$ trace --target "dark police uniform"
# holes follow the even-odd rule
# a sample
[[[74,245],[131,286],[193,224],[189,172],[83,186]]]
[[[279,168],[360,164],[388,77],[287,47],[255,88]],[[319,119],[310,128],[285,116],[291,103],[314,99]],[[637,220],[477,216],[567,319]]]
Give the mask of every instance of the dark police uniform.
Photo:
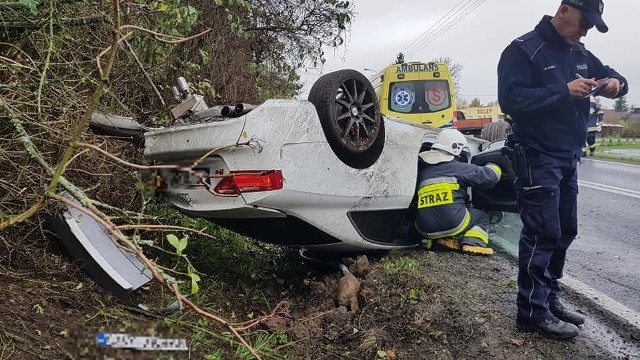
[[[627,81],[613,69],[605,65],[580,43],[570,46],[560,36],[550,21],[551,16],[545,16],[534,30],[514,40],[503,52],[498,67],[498,95],[500,107],[514,120],[513,133],[509,143],[523,145],[527,165],[519,173],[516,182],[521,219],[523,223],[519,245],[518,306],[518,322],[534,324],[552,317],[549,307],[560,303],[557,279],[562,277],[567,249],[577,234],[577,163],[587,136],[587,121],[589,113],[589,99],[571,99],[567,84],[578,77],[599,79],[608,77],[619,79],[623,86],[617,97],[627,94]]]

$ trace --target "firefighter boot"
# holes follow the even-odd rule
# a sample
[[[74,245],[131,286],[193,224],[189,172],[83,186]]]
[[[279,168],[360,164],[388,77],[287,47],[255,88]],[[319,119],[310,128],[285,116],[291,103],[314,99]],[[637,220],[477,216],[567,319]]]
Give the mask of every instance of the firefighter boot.
[[[462,252],[467,254],[490,255],[494,253],[493,249],[489,247],[488,242],[488,234],[480,226],[474,226],[465,233],[461,242],[462,246]]]
[[[424,247],[430,250],[448,250],[461,251],[462,247],[458,239],[453,237],[449,238],[437,239],[423,239],[422,243]]]
[[[571,311],[565,307],[560,303],[554,305],[550,305],[549,309],[554,316],[563,321],[569,323],[576,325],[581,325],[585,323],[585,318],[581,315],[576,312]]]

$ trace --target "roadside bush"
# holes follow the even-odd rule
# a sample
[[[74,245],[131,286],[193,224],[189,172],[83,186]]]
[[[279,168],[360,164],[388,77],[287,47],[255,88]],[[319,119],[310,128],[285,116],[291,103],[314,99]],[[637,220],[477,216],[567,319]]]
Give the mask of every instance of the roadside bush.
[[[628,121],[628,122],[622,134],[622,137],[629,138],[640,138],[640,121],[636,120],[637,121]]]

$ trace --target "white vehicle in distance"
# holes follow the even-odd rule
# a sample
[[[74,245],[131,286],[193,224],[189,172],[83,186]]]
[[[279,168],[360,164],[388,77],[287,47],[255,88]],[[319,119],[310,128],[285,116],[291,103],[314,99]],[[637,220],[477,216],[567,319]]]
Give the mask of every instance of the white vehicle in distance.
[[[180,79],[173,95],[182,102],[171,111],[179,126],[148,131],[132,119],[94,114],[91,129],[107,134],[126,134],[144,143],[144,156],[158,164],[179,165],[179,169],[161,170],[158,186],[168,204],[191,217],[203,218],[231,230],[258,240],[318,252],[356,252],[412,247],[420,241],[414,230],[415,198],[419,160],[418,153],[431,145],[439,130],[381,115],[374,90],[365,76],[354,70],[341,70],[322,76],[312,87],[308,100],[268,100],[247,113],[242,108],[234,113],[232,108],[207,107],[202,98],[190,93],[185,80]],[[502,143],[493,144],[476,138],[468,138],[470,148],[464,154],[465,160],[482,165],[488,162],[498,163],[505,170],[502,180],[493,190],[473,193],[473,203],[478,209],[511,211],[515,210],[514,174],[508,158],[501,153]]]

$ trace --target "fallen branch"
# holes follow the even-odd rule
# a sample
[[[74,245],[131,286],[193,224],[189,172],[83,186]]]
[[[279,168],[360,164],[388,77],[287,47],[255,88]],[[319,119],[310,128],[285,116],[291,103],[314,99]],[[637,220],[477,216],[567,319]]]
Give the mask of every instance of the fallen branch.
[[[167,106],[160,92],[155,85],[151,77],[145,69],[144,66],[135,52],[133,48],[129,42],[125,39],[123,39],[123,41],[127,47],[127,48],[133,57],[137,64],[152,87],[154,91],[158,97],[160,101],[163,106]]]
[[[117,26],[116,28],[118,33],[128,29],[137,30],[154,35],[155,40],[166,43],[171,44],[177,44],[193,40],[198,38],[212,31],[212,29],[208,29],[202,32],[186,38],[172,36],[160,33],[134,25],[126,25],[122,26]],[[96,64],[99,72],[102,76],[103,70],[101,64],[101,60],[102,56],[110,51],[115,46],[119,45],[123,41],[133,34],[133,31],[131,31],[120,37],[119,41],[103,50],[96,58]]]
[[[160,225],[140,224],[138,225],[119,225],[114,227],[114,230],[128,230],[137,229],[159,231],[179,231],[192,232],[204,237],[206,237],[215,240],[220,240],[215,237],[203,231],[179,226]]]
[[[94,145],[86,143],[78,142],[76,146],[96,151],[121,164],[129,167],[141,170],[166,169],[182,169],[184,168],[177,165],[152,165],[146,166],[133,163],[123,160],[116,156]]]
[[[136,244],[118,230],[114,224],[98,215],[94,209],[83,207],[64,197],[56,194],[48,194],[49,197],[85,213],[96,221],[106,229],[120,242],[127,247],[127,249],[136,255],[139,259],[152,274],[154,279],[174,293],[177,299],[180,303],[185,304],[192,310],[200,315],[208,318],[220,324],[229,330],[251,353],[257,359],[261,359],[253,347],[247,343],[245,339],[241,336],[236,328],[230,323],[224,319],[202,309],[194,303],[181,294],[177,288],[177,284],[168,282],[153,261],[148,258]]]
[[[0,8],[26,8],[30,6],[25,3],[17,1],[12,1],[14,2],[0,2]],[[67,3],[73,3],[78,2],[83,0],[58,0],[55,2],[59,5]],[[41,2],[36,5],[36,8],[40,7],[44,4]]]
[[[61,27],[80,26],[88,25],[96,23],[106,22],[106,16],[101,14],[102,15],[96,15],[74,18],[62,18],[53,24],[53,28],[57,29]],[[39,29],[48,26],[49,20],[45,19],[40,20],[30,21],[0,21],[0,28],[10,31],[22,30]]]

